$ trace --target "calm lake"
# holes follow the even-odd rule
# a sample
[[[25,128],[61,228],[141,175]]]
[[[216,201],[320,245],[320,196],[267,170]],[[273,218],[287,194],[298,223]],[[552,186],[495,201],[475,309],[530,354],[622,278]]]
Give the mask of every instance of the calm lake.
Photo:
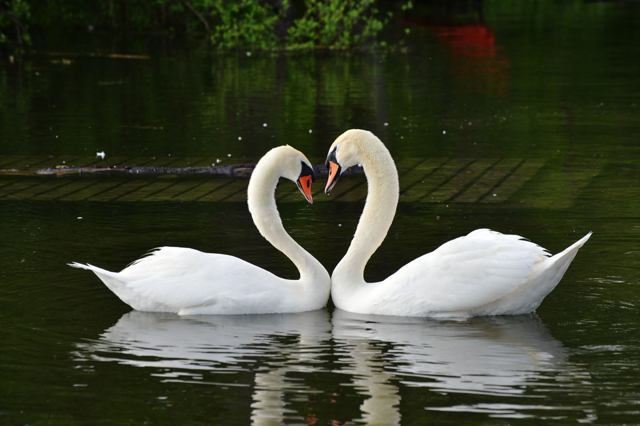
[[[389,38],[410,28],[406,49],[383,53],[322,51],[277,55],[249,51],[220,55],[170,39],[85,34],[36,39],[36,51],[11,62],[2,57],[0,71],[0,425],[152,424],[159,425],[523,424],[638,424],[640,413],[640,4],[631,2],[491,1],[471,11],[432,10],[417,4],[412,18],[392,22]],[[381,280],[411,260],[479,227],[519,234],[556,253],[593,231],[557,288],[544,301],[535,314],[450,321],[349,314],[332,307],[302,314],[186,317],[131,311],[92,274],[66,266],[71,261],[85,262],[117,271],[155,247],[169,245],[234,255],[288,278],[297,278],[294,266],[259,235],[246,208],[246,177],[223,177],[201,174],[63,173],[72,166],[202,167],[253,163],[272,147],[287,143],[303,151],[314,164],[322,164],[333,139],[350,127],[371,130],[387,144],[400,170],[401,198],[394,224],[364,273],[367,280]],[[367,186],[362,176],[345,176],[329,198],[322,193],[326,179],[317,179],[313,205],[308,205],[292,183],[281,179],[277,194],[283,223],[292,236],[331,271],[346,251],[363,206]],[[37,174],[50,167],[59,174]]]

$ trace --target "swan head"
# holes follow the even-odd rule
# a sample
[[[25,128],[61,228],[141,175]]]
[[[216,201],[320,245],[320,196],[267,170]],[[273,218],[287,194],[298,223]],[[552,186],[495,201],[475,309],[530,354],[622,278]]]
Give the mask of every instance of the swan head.
[[[296,183],[299,189],[307,201],[311,204],[313,203],[311,189],[311,185],[316,179],[316,175],[310,162],[303,153],[288,145],[274,148],[266,154],[258,163],[254,172],[258,171],[258,175],[265,172],[274,176],[286,178]]]
[[[313,204],[311,189],[311,185],[316,179],[315,173],[312,167],[307,161],[300,161],[301,170],[296,181],[295,181],[299,189],[309,204]]]
[[[368,131],[357,129],[352,129],[345,132],[336,139],[331,146],[327,157],[326,164],[329,174],[328,180],[325,188],[325,192],[328,196],[337,183],[341,173],[351,167],[357,165],[360,161],[364,146],[369,140],[378,140],[374,134]]]

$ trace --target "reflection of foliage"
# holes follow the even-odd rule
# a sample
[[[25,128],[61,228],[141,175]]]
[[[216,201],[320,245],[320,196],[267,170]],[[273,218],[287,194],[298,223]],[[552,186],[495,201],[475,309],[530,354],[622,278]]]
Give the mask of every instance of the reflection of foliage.
[[[0,43],[14,43],[21,47],[25,44],[30,44],[30,37],[28,31],[28,26],[23,22],[28,22],[31,16],[29,4],[24,0],[4,0],[0,2]],[[15,40],[12,40],[11,31],[15,31]]]
[[[318,54],[312,52],[296,55],[201,55],[160,57],[158,66],[152,66],[150,61],[129,61],[76,57],[72,65],[65,66],[48,58],[43,62],[28,57],[24,65],[30,78],[18,91],[11,90],[16,81],[7,70],[0,69],[0,126],[1,132],[0,154],[28,152],[52,155],[85,155],[104,150],[108,156],[173,156],[185,157],[233,155],[255,160],[256,152],[265,152],[276,144],[290,143],[309,155],[326,156],[326,142],[350,126],[365,126],[367,117],[379,117],[380,122],[385,121],[383,84],[378,55],[345,55],[334,52]],[[44,63],[56,72],[41,73],[36,79],[33,71]],[[104,82],[121,80],[122,84],[100,85]]]
[[[242,142],[229,143],[229,150],[233,153],[266,150],[273,141],[250,129],[254,126],[262,127],[262,121],[257,122],[256,105],[269,105],[268,114],[259,113],[269,123],[268,132],[273,132],[276,141],[295,141],[295,146],[311,155],[324,154],[326,148],[323,144],[315,149],[305,144],[326,133],[324,141],[333,137],[355,120],[376,115],[383,102],[378,91],[369,88],[381,86],[381,76],[373,58],[359,55],[330,55],[319,60],[314,54],[281,57],[259,56],[247,61],[235,56],[220,56],[212,66],[212,89],[203,103],[208,106],[199,111],[198,118],[207,127],[225,129],[233,133],[222,138],[232,142],[234,132],[243,132]],[[313,138],[301,139],[300,135],[308,134],[309,129],[313,129]],[[353,110],[359,113],[353,117]]]

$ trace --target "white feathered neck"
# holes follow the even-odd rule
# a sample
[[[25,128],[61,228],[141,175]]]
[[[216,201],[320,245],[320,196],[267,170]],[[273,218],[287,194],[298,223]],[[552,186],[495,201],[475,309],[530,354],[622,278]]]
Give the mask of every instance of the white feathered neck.
[[[285,230],[276,205],[275,192],[279,179],[283,177],[296,182],[301,172],[303,162],[311,166],[305,156],[300,152],[289,146],[280,146],[269,151],[256,166],[252,174],[248,187],[248,207],[254,222],[261,235],[276,248],[292,260],[300,273],[300,279],[303,284],[314,282],[314,277],[320,277],[327,274],[326,269],[291,237]]]
[[[364,270],[367,262],[384,240],[394,218],[399,196],[399,183],[397,170],[392,157],[385,145],[371,132],[356,129],[347,131],[336,140],[333,145],[337,147],[337,157],[339,161],[344,158],[343,170],[360,162],[364,170],[368,184],[368,193],[365,205],[353,239],[347,253],[334,270],[333,277],[340,277],[340,281],[348,283],[354,287],[364,284]]]

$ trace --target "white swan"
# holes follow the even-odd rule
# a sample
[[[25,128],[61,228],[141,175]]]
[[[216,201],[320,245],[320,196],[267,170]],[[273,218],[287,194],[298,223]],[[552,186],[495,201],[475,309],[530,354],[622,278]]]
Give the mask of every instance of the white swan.
[[[332,274],[332,300],[338,308],[355,313],[435,317],[521,314],[533,312],[560,280],[579,249],[590,238],[591,232],[563,252],[551,257],[545,249],[516,235],[506,235],[486,229],[479,229],[444,244],[436,250],[414,260],[383,281],[375,283],[365,283],[363,275],[366,263],[384,239],[394,217],[399,195],[398,172],[389,151],[377,137],[368,131],[352,129],[339,136],[330,148],[327,162],[329,177],[325,191],[328,195],[336,183],[341,172],[354,165],[361,164],[368,179],[369,189],[365,206],[349,249]]]
[[[295,242],[284,229],[276,205],[274,193],[280,176],[295,181],[308,202],[312,204],[311,184],[316,178],[310,163],[302,153],[289,146],[282,146],[270,150],[256,165],[248,186],[248,207],[256,226],[265,239],[290,258],[300,272],[300,280],[283,279],[263,269],[238,258],[229,255],[204,253],[193,249],[176,247],[160,247],[147,256],[134,262],[119,273],[112,272],[87,264],[71,263],[70,266],[91,270],[122,300],[136,310],[176,313],[180,315],[217,314],[244,314],[301,312],[319,309],[326,305],[330,292],[330,276],[322,264]]]

